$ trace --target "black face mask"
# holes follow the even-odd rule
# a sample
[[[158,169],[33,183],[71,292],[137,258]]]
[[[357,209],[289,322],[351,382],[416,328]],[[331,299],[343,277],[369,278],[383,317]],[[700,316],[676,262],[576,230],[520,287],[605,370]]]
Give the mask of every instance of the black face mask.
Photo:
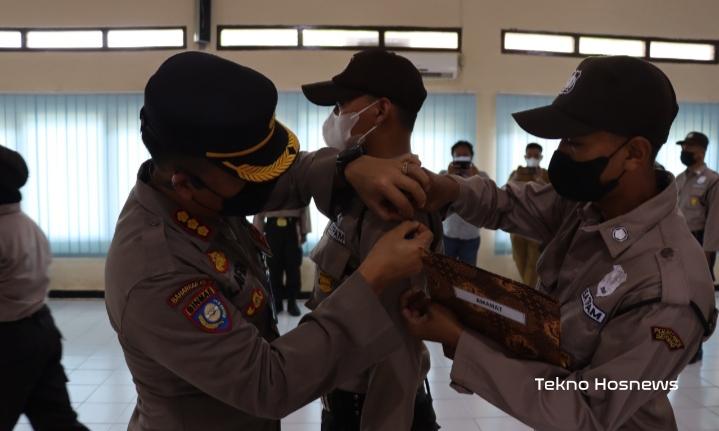
[[[255,183],[247,182],[241,191],[236,195],[223,201],[223,207],[220,213],[225,216],[247,216],[256,214],[262,211],[269,200],[272,192],[277,182],[277,180],[260,183]]]
[[[695,163],[695,158],[694,154],[688,151],[684,150],[683,150],[680,157],[681,161],[684,165],[688,167],[694,165]]]
[[[622,174],[605,184],[600,183],[600,177],[612,157],[632,139],[629,139],[608,156],[599,157],[592,160],[580,162],[574,160],[568,155],[559,151],[555,151],[548,168],[549,180],[559,195],[569,200],[581,202],[591,202],[598,201],[617,186]]]

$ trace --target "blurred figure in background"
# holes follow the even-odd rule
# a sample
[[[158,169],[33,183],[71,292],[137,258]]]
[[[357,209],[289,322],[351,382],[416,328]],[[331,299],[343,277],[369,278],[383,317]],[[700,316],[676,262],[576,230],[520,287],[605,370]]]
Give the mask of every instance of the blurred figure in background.
[[[523,282],[530,286],[535,286],[537,281],[537,276],[536,265],[540,254],[540,248],[538,243],[521,236],[515,234],[511,234],[512,252],[513,258]],[[510,174],[509,182],[536,182],[542,184],[549,184],[549,178],[547,170],[540,166],[543,157],[542,153],[543,149],[542,146],[536,143],[530,143],[526,146],[525,153],[525,157],[526,166],[520,166]]]
[[[287,299],[287,310],[290,315],[298,317],[301,313],[296,301],[301,287],[302,246],[306,241],[307,235],[311,230],[311,224],[308,207],[296,209],[275,211],[257,214],[254,219],[254,224],[260,231],[264,231],[272,253],[268,261],[271,283],[274,293],[276,312],[284,311],[283,299]]]
[[[446,255],[460,260],[473,266],[477,266],[477,256],[480,245],[480,230],[465,221],[455,213],[450,213],[443,222],[444,234],[444,250]],[[472,143],[461,140],[452,145],[451,152],[453,160],[449,165],[447,171],[440,172],[461,176],[466,178],[478,175],[484,178],[489,178],[486,173],[478,170],[472,162],[474,154]]]
[[[0,344],[4,349],[0,359],[0,430],[12,430],[23,412],[35,430],[88,430],[77,421],[77,416],[71,405],[66,386],[67,378],[61,363],[62,353],[61,335],[45,302],[49,282],[48,270],[51,260],[51,255],[48,241],[36,223],[21,211],[20,204],[22,197],[19,189],[26,183],[28,176],[27,165],[20,154],[0,145]]]

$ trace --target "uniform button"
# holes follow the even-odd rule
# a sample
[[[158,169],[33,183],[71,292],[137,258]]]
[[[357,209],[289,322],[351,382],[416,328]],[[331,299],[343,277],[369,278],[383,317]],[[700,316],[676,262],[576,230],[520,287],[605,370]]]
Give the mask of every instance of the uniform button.
[[[663,258],[668,259],[672,257],[673,257],[674,254],[673,249],[669,248],[665,248],[661,250],[660,254]]]

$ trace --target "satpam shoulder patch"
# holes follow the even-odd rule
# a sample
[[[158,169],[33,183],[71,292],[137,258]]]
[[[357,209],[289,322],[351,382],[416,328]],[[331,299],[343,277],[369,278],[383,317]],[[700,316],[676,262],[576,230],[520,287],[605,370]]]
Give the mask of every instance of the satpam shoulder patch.
[[[657,341],[663,341],[671,351],[681,349],[685,347],[683,342],[680,337],[673,329],[664,327],[655,327],[657,326],[651,328],[652,334],[653,339]]]
[[[183,315],[200,329],[209,333],[218,333],[230,331],[232,325],[231,317],[228,313],[228,309],[222,297],[215,288],[213,282],[209,281],[184,305],[182,311]]]

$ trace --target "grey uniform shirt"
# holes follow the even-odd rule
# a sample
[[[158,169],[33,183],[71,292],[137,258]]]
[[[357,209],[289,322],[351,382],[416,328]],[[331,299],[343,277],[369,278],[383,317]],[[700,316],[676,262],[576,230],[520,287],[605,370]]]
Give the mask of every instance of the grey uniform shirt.
[[[417,391],[429,368],[429,355],[424,345],[403,330],[403,346],[383,361],[339,384],[338,388],[346,391],[366,394],[361,420],[361,429],[369,431],[390,431],[409,430],[412,424],[414,404]],[[319,310],[334,306],[327,299],[334,296],[337,286],[350,277],[367,255],[374,244],[384,233],[394,227],[396,223],[383,221],[358,199],[354,197],[343,205],[334,221],[329,222],[322,237],[310,256],[315,263],[315,283],[308,307]],[[409,287],[424,288],[426,283],[423,275],[398,282],[381,298],[387,309],[395,311],[390,313],[398,328],[405,328],[399,309],[399,296]],[[439,215],[418,213],[416,218],[431,229],[434,235],[434,251],[441,251],[442,226]],[[368,322],[374,319],[374,315],[365,315]]]
[[[574,361],[570,370],[544,363],[510,358],[496,345],[483,336],[467,331],[461,336],[450,375],[456,387],[470,390],[529,425],[541,430],[676,430],[675,418],[667,397],[668,387],[636,391],[611,390],[595,382],[612,381],[638,381],[667,382],[675,379],[697,350],[705,332],[702,323],[715,309],[713,287],[702,250],[691,234],[678,210],[676,185],[670,173],[656,171],[661,193],[630,212],[611,220],[603,220],[593,205],[570,202],[559,197],[551,185],[542,186],[532,183],[511,183],[499,190],[493,182],[480,179],[459,180],[461,195],[453,207],[461,216],[479,226],[516,233],[541,242],[545,249],[538,262],[539,288],[561,303],[561,347]],[[536,378],[577,381],[587,380],[590,390],[540,390]],[[701,316],[693,311],[692,301]]]
[[[181,208],[146,183],[152,166],[148,161],[141,169],[136,183],[121,213],[106,264],[106,303],[111,323],[117,334],[138,392],[138,401],[129,425],[129,430],[278,430],[280,418],[314,399],[358,371],[384,358],[400,344],[392,321],[361,275],[355,275],[340,287],[331,307],[306,315],[299,327],[279,339],[272,312],[263,253],[267,249],[263,237],[243,218],[203,219]],[[271,205],[286,203],[296,207],[308,204],[310,187],[334,172],[334,152],[299,154],[297,161],[281,179],[274,190]],[[330,190],[314,189],[313,196],[319,205],[329,205]],[[370,314],[376,317],[371,323],[363,317]]]
[[[719,186],[719,174],[703,165],[700,169],[693,171],[688,169],[677,177],[677,185],[679,192],[679,208],[686,218],[686,222],[692,232],[704,231],[704,250],[711,252],[719,250]]]
[[[49,284],[48,269],[51,262],[51,255],[48,240],[34,221],[21,211],[19,203],[0,205],[0,322],[16,321],[32,315],[44,305]]]

